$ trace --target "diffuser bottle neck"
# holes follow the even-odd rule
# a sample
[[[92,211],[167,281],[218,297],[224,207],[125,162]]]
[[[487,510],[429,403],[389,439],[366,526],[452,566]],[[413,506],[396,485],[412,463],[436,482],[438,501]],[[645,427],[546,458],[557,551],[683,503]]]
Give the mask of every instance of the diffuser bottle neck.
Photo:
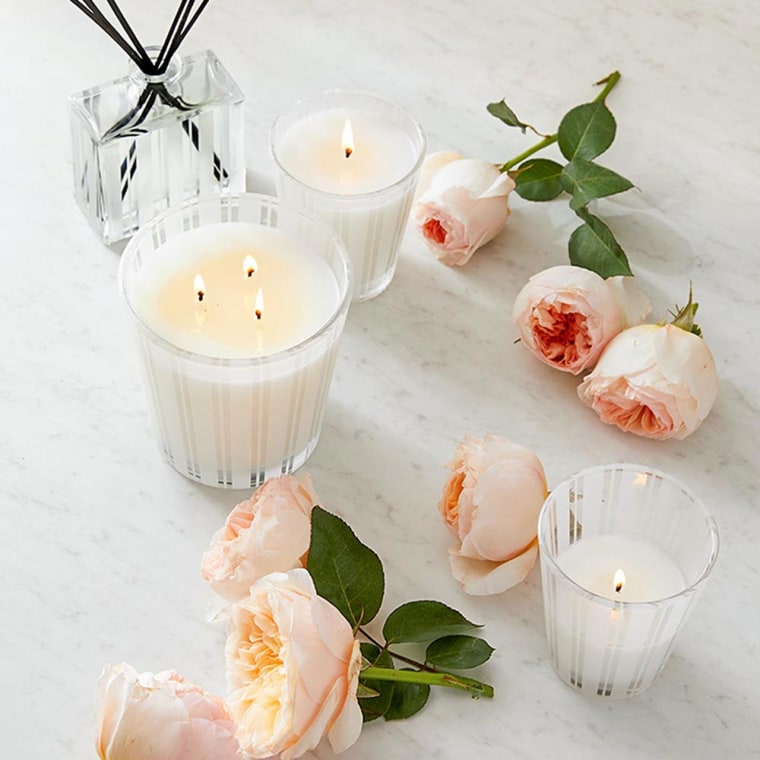
[[[163,73],[159,74],[147,73],[140,68],[135,63],[131,63],[129,71],[130,78],[137,84],[143,85],[146,84],[170,84],[180,77],[182,66],[182,59],[176,52],[169,61],[168,65]],[[145,50],[152,62],[156,62],[159,56],[161,50],[161,46],[146,46]]]

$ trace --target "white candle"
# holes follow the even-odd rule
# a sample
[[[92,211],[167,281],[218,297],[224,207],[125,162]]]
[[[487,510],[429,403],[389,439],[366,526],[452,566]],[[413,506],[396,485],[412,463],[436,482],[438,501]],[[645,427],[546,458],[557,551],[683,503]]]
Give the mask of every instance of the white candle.
[[[395,271],[398,250],[405,227],[424,153],[425,140],[422,131],[407,113],[392,104],[365,94],[335,91],[310,100],[302,101],[277,121],[272,131],[272,152],[278,167],[277,182],[278,194],[289,202],[311,211],[331,226],[343,239],[350,256],[356,279],[355,298],[365,300],[379,294],[389,283]]]
[[[209,485],[243,488],[259,485],[265,479],[300,467],[316,445],[340,335],[347,310],[350,284],[348,260],[336,237],[297,210],[290,209],[265,196],[243,195],[231,197],[208,197],[156,220],[133,239],[122,258],[121,281],[127,300],[138,322],[146,381],[164,454],[180,473]]]
[[[268,355],[294,346],[315,333],[326,323],[339,301],[338,285],[327,264],[294,238],[277,229],[254,224],[228,223],[199,227],[167,242],[141,271],[135,285],[134,306],[146,325],[177,347],[208,356],[223,358],[242,358]],[[201,279],[203,290],[200,297],[197,278]]]
[[[678,634],[699,595],[717,554],[717,534],[714,523],[698,500],[678,482],[662,473],[635,464],[615,464],[589,468],[573,475],[554,488],[540,513],[538,530],[547,637],[552,664],[563,681],[586,694],[616,698],[634,695],[649,687],[665,665]]]
[[[663,599],[683,591],[686,585],[683,574],[677,564],[659,547],[650,540],[638,536],[626,534],[593,535],[576,542],[556,558],[557,565],[567,576],[584,589],[611,600],[621,602],[645,602]]]
[[[415,146],[405,131],[391,121],[356,109],[344,108],[332,108],[306,116],[291,126],[283,136],[278,148],[279,161],[284,169],[305,184],[321,191],[343,195],[353,195],[381,190],[394,184],[410,172],[417,160]]]

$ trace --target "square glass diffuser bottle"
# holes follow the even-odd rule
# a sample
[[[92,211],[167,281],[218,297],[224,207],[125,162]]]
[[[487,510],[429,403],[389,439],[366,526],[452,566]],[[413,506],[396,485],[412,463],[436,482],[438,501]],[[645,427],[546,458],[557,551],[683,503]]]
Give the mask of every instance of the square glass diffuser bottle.
[[[242,191],[245,184],[243,94],[212,51],[206,51],[184,57],[175,56],[163,75],[150,76],[135,68],[127,76],[70,96],[70,107],[75,195],[83,212],[105,243],[109,244],[130,236],[159,212],[190,198],[221,190]],[[158,55],[158,48],[146,48],[150,55]]]

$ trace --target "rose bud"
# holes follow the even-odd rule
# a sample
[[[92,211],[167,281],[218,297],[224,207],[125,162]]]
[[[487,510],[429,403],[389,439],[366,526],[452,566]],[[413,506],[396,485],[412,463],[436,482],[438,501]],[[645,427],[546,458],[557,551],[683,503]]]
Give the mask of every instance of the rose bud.
[[[202,576],[216,592],[226,599],[233,601],[247,597],[250,587],[260,578],[274,571],[285,572],[296,567],[303,567],[310,540],[310,519],[312,507],[319,501],[309,474],[298,476],[288,475],[267,480],[249,499],[235,506],[227,518],[224,527],[213,536],[210,548],[203,555],[201,566]]]
[[[501,173],[493,164],[477,159],[466,159],[455,153],[447,151],[428,155],[423,165],[421,178],[411,216],[427,244],[441,262],[449,266],[466,264],[476,250],[491,240],[501,231],[509,215],[508,196],[516,185],[506,173]]]
[[[493,435],[486,435],[483,440],[467,434],[458,446],[454,458],[447,466],[452,472],[445,485],[439,509],[451,533],[456,537],[458,544],[450,550],[450,564],[455,578],[461,582],[466,592],[476,595],[499,593],[523,581],[537,558],[537,522],[539,513],[547,494],[547,484],[543,468],[537,456],[529,449]]]
[[[230,693],[228,701],[238,727],[238,736],[242,749],[252,758],[267,758],[276,754],[283,760],[299,757],[315,747],[326,734],[334,752],[341,752],[353,744],[361,732],[362,716],[356,696],[361,660],[359,645],[349,624],[337,609],[317,594],[309,572],[299,568],[286,573],[273,573],[257,582],[251,589],[250,596],[232,607],[231,628],[226,647],[227,677]]]
[[[594,366],[605,347],[614,336],[627,326],[639,323],[649,311],[648,301],[640,293],[630,277],[617,277],[605,279],[590,270],[565,264],[547,269],[533,276],[517,295],[513,308],[512,319],[519,331],[522,343],[539,359],[550,366],[576,375]]]
[[[621,333],[608,344],[593,372],[586,377],[578,389],[578,396],[598,414],[604,423],[616,425],[622,430],[653,439],[684,438],[696,430],[712,408],[716,398],[719,384],[715,362],[705,341],[700,337],[673,324],[660,326],[647,324],[631,328]]]
[[[101,760],[237,760],[244,760],[235,735],[235,725],[223,700],[186,681],[174,671],[138,674],[131,666],[123,664],[115,667],[106,666],[98,682],[96,716],[96,750]]]

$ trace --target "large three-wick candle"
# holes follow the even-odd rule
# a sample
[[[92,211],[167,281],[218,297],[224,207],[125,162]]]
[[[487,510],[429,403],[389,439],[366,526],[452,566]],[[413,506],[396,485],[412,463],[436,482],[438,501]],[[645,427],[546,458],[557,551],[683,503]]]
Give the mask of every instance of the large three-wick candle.
[[[341,332],[350,300],[350,267],[344,247],[335,234],[312,218],[265,195],[207,196],[156,218],[133,238],[124,253],[120,270],[121,287],[138,327],[145,379],[162,448],[169,463],[184,475],[208,485],[232,488],[253,488],[267,478],[297,469],[309,457],[317,442]]]
[[[635,695],[649,687],[664,667],[678,634],[701,593],[714,564],[718,548],[718,529],[700,501],[686,488],[668,475],[640,465],[613,464],[584,470],[555,487],[541,511],[538,530],[547,635],[552,664],[563,681],[584,693],[612,698]]]
[[[313,213],[331,226],[342,238],[349,252],[356,279],[354,298],[364,300],[377,296],[388,286],[395,272],[397,257],[425,152],[425,137],[419,125],[406,111],[382,99],[365,93],[335,90],[298,102],[275,121],[271,136],[271,151],[278,169],[276,178],[279,197]]]

